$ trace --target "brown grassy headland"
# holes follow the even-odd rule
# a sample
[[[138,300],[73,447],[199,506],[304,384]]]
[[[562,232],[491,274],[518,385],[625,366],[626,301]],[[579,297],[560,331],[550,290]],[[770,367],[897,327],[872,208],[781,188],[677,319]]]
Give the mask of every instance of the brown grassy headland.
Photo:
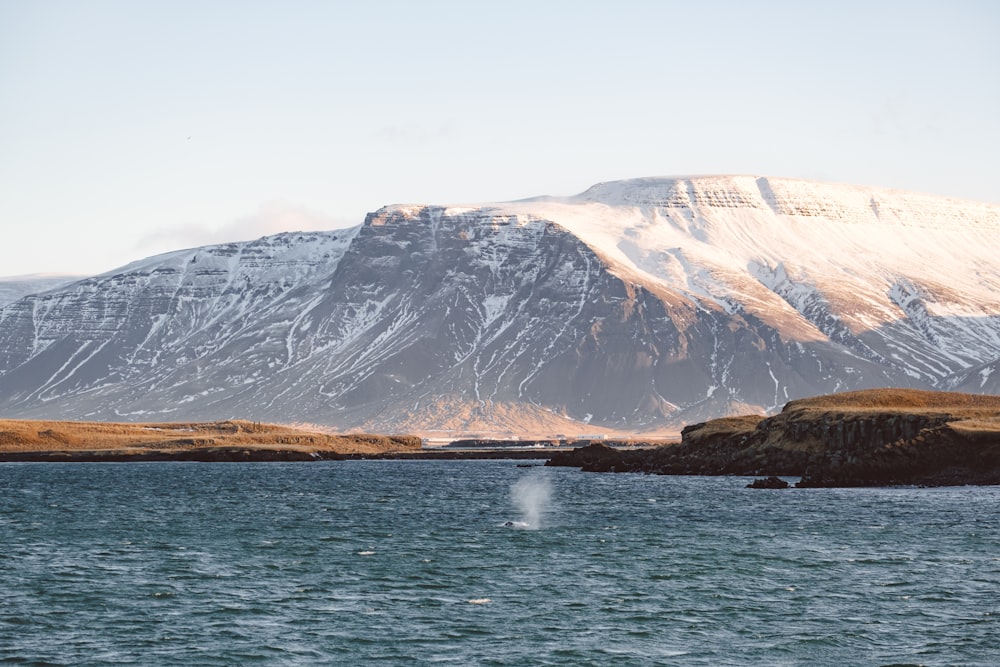
[[[630,454],[597,447],[551,460],[551,464],[578,465],[590,470],[639,471],[667,474],[802,475],[800,486],[867,486],[901,484],[945,485],[960,484],[1000,484],[1000,396],[990,396],[902,389],[874,389],[790,401],[779,414],[766,418],[755,416],[718,419],[685,427],[681,444]]]
[[[819,409],[829,409],[844,408],[855,410],[873,409],[878,410],[934,410],[985,411],[995,413],[1000,410],[1000,396],[894,388],[883,388],[838,393],[791,401],[784,407],[783,412],[800,408]]]
[[[206,460],[288,460],[337,457],[349,454],[378,454],[387,452],[420,450],[420,439],[412,436],[392,436],[361,434],[336,435],[305,430],[281,425],[235,420],[215,422],[137,423],[15,420],[0,420],[0,460],[95,460],[189,459]]]

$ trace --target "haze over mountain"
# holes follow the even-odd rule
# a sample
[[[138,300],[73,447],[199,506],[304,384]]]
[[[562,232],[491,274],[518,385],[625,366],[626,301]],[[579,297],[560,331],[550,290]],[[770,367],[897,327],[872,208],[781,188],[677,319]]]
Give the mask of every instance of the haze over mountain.
[[[10,303],[26,295],[35,294],[64,285],[68,284],[85,276],[34,274],[30,275],[10,276],[0,276],[0,307]]]
[[[243,418],[390,431],[433,430],[552,433],[673,430],[686,423],[737,412],[776,410],[790,399],[844,390],[889,386],[1000,392],[1000,206],[898,191],[753,176],[636,179],[596,185],[578,196],[470,206],[395,205],[375,211],[357,228],[327,232],[292,233],[159,255],[49,292],[23,298],[0,309],[0,412],[9,417],[159,420]]]

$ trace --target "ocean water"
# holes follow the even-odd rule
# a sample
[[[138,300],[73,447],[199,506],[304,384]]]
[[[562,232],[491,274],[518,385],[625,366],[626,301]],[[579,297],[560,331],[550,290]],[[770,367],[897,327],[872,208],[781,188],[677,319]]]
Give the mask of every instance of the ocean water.
[[[1000,488],[747,490],[745,478],[585,474],[571,469],[525,468],[512,461],[351,461],[347,462],[235,464],[175,463],[93,464],[0,464],[0,664],[55,665],[917,665],[999,665],[1000,661]]]

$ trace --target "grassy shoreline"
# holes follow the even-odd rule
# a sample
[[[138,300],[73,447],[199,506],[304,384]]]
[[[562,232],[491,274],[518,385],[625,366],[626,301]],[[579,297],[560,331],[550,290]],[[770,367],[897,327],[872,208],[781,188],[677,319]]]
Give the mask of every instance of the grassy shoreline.
[[[422,443],[418,437],[405,435],[392,436],[369,434],[331,434],[280,425],[246,421],[132,423],[2,419],[0,423],[0,461],[106,461],[179,460],[297,460],[333,459],[349,455],[370,455],[419,451]]]

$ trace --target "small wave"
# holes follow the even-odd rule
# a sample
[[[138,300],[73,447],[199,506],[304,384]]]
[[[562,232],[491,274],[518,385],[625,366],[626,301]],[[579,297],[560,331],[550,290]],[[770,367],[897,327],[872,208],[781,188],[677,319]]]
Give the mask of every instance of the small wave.
[[[364,550],[357,552],[357,555],[363,556],[367,556],[374,555],[376,552],[373,550]]]
[[[468,604],[474,604],[479,605],[491,603],[493,601],[489,598],[476,598],[468,600]]]

